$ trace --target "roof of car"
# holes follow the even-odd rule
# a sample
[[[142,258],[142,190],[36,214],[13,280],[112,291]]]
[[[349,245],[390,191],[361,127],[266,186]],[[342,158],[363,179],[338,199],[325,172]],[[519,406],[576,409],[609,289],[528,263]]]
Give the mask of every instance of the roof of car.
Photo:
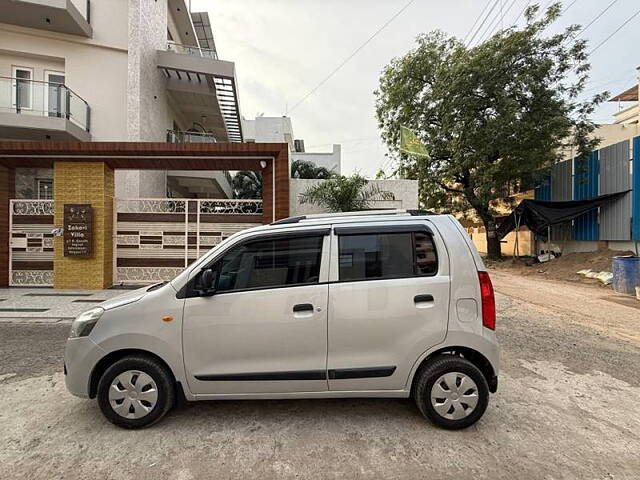
[[[303,227],[334,224],[338,223],[342,224],[368,222],[395,221],[399,220],[404,221],[414,219],[423,219],[427,217],[431,217],[435,215],[431,212],[420,210],[373,210],[369,211],[347,212],[303,215],[285,218],[264,226],[253,228],[252,231],[260,230],[260,231],[277,229],[288,227]]]

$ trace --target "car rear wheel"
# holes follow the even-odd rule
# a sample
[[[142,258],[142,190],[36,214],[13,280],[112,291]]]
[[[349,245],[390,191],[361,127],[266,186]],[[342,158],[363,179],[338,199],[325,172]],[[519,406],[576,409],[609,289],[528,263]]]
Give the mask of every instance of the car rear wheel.
[[[450,355],[441,355],[430,361],[418,374],[415,385],[414,396],[417,406],[423,415],[437,425],[451,430],[466,428],[473,424],[482,417],[488,405],[489,391],[487,382],[481,371],[471,362],[461,357]]]
[[[127,356],[117,361],[104,372],[98,384],[97,395],[98,403],[102,412],[109,421],[121,427],[133,429],[147,427],[160,420],[172,407],[175,395],[175,388],[172,376],[165,366],[155,359],[144,356]]]

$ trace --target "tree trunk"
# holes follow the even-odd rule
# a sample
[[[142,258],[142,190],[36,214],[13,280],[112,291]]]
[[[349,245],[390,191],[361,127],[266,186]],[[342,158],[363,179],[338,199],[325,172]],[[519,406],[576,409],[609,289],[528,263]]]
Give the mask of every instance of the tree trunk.
[[[486,232],[487,252],[487,258],[489,259],[496,260],[501,258],[501,243],[496,231],[496,227],[495,222],[493,218],[489,217],[489,218],[483,220]]]

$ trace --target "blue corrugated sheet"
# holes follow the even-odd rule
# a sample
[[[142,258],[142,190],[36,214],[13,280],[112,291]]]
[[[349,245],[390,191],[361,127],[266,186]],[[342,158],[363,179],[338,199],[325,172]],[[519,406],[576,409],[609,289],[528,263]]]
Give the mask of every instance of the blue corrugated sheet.
[[[588,159],[582,161],[577,158],[574,159],[574,199],[577,200],[592,198],[598,196],[599,172],[599,151],[594,151],[589,155]],[[582,215],[574,220],[574,240],[595,241],[599,240],[598,215],[598,211],[596,210]]]
[[[632,225],[633,239],[640,242],[640,137],[635,137],[633,140],[633,170],[632,179],[633,183],[632,202]]]
[[[542,201],[551,201],[551,175],[546,175],[539,184],[538,182],[534,189],[534,199]]]

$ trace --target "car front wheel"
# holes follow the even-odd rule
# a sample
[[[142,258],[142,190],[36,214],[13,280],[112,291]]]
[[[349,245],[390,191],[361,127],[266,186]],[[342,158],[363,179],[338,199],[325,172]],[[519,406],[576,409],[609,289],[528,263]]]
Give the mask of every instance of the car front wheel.
[[[164,365],[154,358],[143,356],[127,356],[117,361],[106,370],[100,379],[97,390],[97,398],[100,409],[108,420],[118,426],[131,429],[147,427],[160,420],[171,408],[174,402],[175,390],[174,383],[170,373]]]
[[[488,405],[489,391],[486,379],[482,373],[473,363],[461,357],[450,355],[441,355],[433,359],[418,373],[414,393],[414,397],[417,405],[422,414],[438,426],[452,430],[466,428],[473,424],[482,417]]]

